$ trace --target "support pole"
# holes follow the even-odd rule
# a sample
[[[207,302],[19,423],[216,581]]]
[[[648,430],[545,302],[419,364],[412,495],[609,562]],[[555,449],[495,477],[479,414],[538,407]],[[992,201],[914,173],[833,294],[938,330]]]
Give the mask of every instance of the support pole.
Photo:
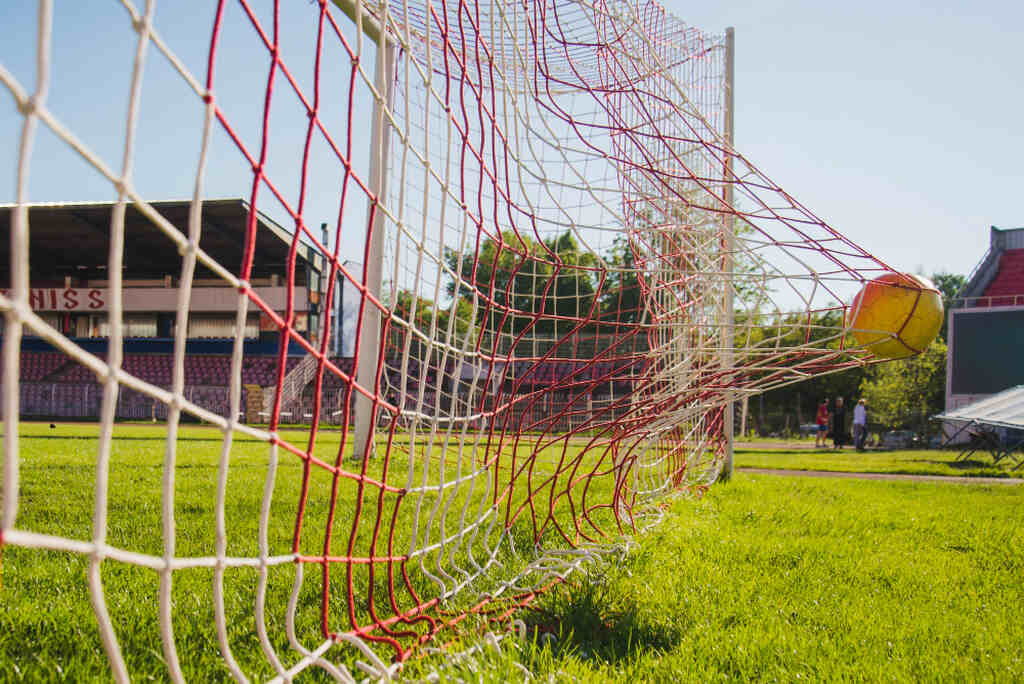
[[[728,374],[734,364],[734,253],[735,249],[734,216],[725,212],[723,223],[723,268],[724,282],[722,342],[722,374]],[[734,62],[735,36],[733,27],[727,27],[726,32],[725,59],[724,115],[725,137],[727,145],[724,169],[723,199],[727,207],[732,207],[733,199],[732,182],[732,151],[734,140]],[[726,482],[732,478],[734,465],[734,396],[730,389],[726,394],[723,415],[724,461],[718,480]]]
[[[387,164],[389,156],[390,124],[386,119],[385,110],[390,111],[392,104],[396,47],[387,38],[385,30],[376,35],[378,48],[375,69],[375,87],[381,98],[374,101],[371,135],[369,188],[372,193],[370,211],[374,209],[373,198],[377,198],[378,209],[373,215],[366,270],[366,292],[381,301],[385,220],[379,206],[387,197]],[[381,350],[381,313],[376,304],[366,302],[358,345],[359,357],[356,379],[361,386],[372,391],[377,387],[375,381]],[[370,399],[357,392],[355,406],[354,456],[358,461],[373,456],[373,405]]]

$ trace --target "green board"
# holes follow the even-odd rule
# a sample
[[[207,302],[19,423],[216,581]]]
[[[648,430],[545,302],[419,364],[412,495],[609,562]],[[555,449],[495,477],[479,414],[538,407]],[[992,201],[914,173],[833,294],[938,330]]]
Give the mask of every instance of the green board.
[[[998,392],[1017,385],[1024,384],[1024,310],[1005,310],[994,309],[981,312],[950,312],[950,327],[952,350],[952,394],[986,394]]]

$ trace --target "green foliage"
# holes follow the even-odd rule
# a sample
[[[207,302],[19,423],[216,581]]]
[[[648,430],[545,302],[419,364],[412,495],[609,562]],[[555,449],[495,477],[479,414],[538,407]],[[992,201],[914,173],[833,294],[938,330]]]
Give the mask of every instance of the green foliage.
[[[475,291],[480,299],[476,323],[492,331],[502,330],[516,334],[530,327],[533,332],[541,335],[563,334],[576,327],[578,322],[570,319],[586,317],[591,310],[596,293],[595,280],[597,261],[594,255],[581,249],[570,231],[544,241],[538,241],[511,231],[505,231],[499,240],[487,238],[481,242],[477,254],[469,253],[462,256],[451,250],[446,250],[445,259],[450,269],[460,274],[461,285],[450,281],[446,289],[450,297],[469,298]]]
[[[790,432],[796,432],[799,422],[813,422],[817,406],[824,397],[832,400],[841,396],[848,402],[858,395],[860,385],[867,370],[859,366],[841,372],[822,374],[768,391],[751,401],[749,425],[757,426],[764,435],[783,431],[788,415]],[[793,347],[809,342],[828,349],[839,349],[842,312],[837,308],[810,314],[790,314],[782,316],[777,324],[751,327],[745,331],[746,339],[738,338],[738,343],[758,344],[767,347],[775,345]]]
[[[442,336],[447,332],[450,318],[454,312],[455,317],[454,332],[456,339],[462,339],[473,326],[471,303],[463,299],[455,300],[454,304],[447,309],[441,308],[431,300],[417,295],[409,290],[401,289],[396,293],[393,311],[394,315],[411,324],[419,330],[425,333],[429,332],[436,319],[437,333]],[[412,312],[415,305],[415,313]]]
[[[641,321],[644,311],[643,289],[641,285],[638,265],[628,239],[624,235],[616,238],[605,261],[614,268],[607,271],[601,297],[601,320],[616,323],[635,323]]]
[[[960,293],[966,285],[967,281],[966,277],[962,275],[943,272],[939,272],[931,275],[931,279],[940,291],[942,295],[945,314],[942,326],[939,333],[939,339],[944,341],[947,339],[948,315],[949,308],[954,300]]]
[[[967,283],[966,277],[960,274],[955,274],[944,272],[938,272],[932,274],[930,278],[939,290],[942,295],[945,305],[957,296]]]
[[[447,315],[442,321],[433,301],[423,297],[419,297],[414,293],[403,289],[396,292],[395,303],[392,309],[394,315],[413,324],[420,329],[429,329],[435,316],[439,317],[439,327],[442,322],[447,324]],[[412,311],[415,306],[415,312]]]
[[[936,426],[929,421],[929,417],[942,411],[945,398],[946,359],[947,345],[941,340],[937,339],[921,353],[912,357],[873,366],[861,384],[861,393],[867,401],[870,421],[882,423],[894,429],[913,429],[922,434],[933,432]]]
[[[445,260],[449,268],[460,275],[461,284],[449,281],[446,294],[461,301],[477,292],[480,300],[476,323],[494,331],[503,325],[505,330],[518,333],[531,325],[534,332],[541,334],[562,334],[576,327],[579,322],[572,320],[554,320],[552,316],[573,320],[588,317],[597,297],[592,316],[608,323],[627,324],[641,322],[645,311],[643,274],[630,239],[625,234],[616,238],[603,259],[608,268],[602,271],[595,256],[581,248],[571,230],[543,241],[511,231],[504,231],[499,238],[484,238],[476,253],[467,253],[461,257],[453,250],[446,251]],[[760,272],[754,258],[741,252],[734,263],[737,304],[756,311],[756,301],[764,295],[764,284],[752,277]],[[585,329],[591,332],[612,332],[617,328],[588,325]],[[535,313],[545,316],[535,321]]]

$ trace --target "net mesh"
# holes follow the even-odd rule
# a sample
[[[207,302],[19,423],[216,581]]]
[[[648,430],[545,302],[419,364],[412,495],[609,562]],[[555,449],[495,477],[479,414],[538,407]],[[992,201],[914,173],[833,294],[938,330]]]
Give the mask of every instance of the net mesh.
[[[655,521],[667,496],[702,489],[715,480],[728,450],[727,407],[747,394],[866,361],[844,342],[844,303],[864,280],[890,269],[817,218],[734,150],[727,137],[725,38],[689,27],[652,2],[400,2],[365,4],[221,2],[205,15],[174,18],[206,41],[202,59],[182,55],[162,32],[153,2],[139,8],[126,0],[117,36],[133,51],[121,147],[105,154],[78,137],[76,117],[60,117],[48,107],[54,18],[51,2],[39,2],[34,82],[0,65],[0,80],[14,99],[19,125],[11,136],[17,190],[11,210],[9,289],[3,295],[4,459],[2,544],[82,555],[88,559],[90,596],[106,654],[118,679],[129,676],[118,628],[106,605],[117,584],[99,572],[114,563],[157,573],[161,649],[171,678],[183,677],[175,627],[189,610],[172,602],[175,578],[198,568],[213,569],[211,603],[223,666],[244,680],[224,586],[240,574],[253,579],[248,618],[271,675],[287,679],[312,666],[348,680],[352,664],[378,676],[447,629],[474,617],[500,622],[549,586]],[[74,152],[117,194],[109,225],[107,353],[91,353],[32,308],[29,246],[33,146],[44,130]],[[78,539],[19,527],[19,363],[25,335],[39,336],[95,376],[99,394],[91,533]],[[165,385],[146,380],[126,365],[122,274],[128,208],[141,213],[181,255],[172,372]],[[130,393],[150,398],[166,423],[158,547],[109,541],[110,472],[119,399]],[[178,125],[197,142],[188,221],[175,224],[135,181],[149,163],[142,106],[153,59],[194,115]],[[235,336],[220,410],[203,406],[186,382],[190,302],[199,272],[233,291]],[[178,432],[183,417],[200,418],[221,430],[210,542],[179,550],[176,499],[184,447]],[[259,388],[267,425],[244,424],[245,330],[255,312],[305,357],[295,365],[281,343],[274,380]],[[221,262],[203,248],[204,201],[226,176],[250,206],[241,262]],[[252,283],[261,211],[290,226],[286,302],[268,301]],[[230,486],[241,443],[258,442],[265,481],[257,505],[237,513]],[[305,262],[317,265],[323,314],[315,321],[298,304],[297,272]],[[235,514],[259,524],[248,537],[233,523]],[[314,229],[326,205],[333,216],[326,234]],[[235,82],[258,71],[249,88]]]

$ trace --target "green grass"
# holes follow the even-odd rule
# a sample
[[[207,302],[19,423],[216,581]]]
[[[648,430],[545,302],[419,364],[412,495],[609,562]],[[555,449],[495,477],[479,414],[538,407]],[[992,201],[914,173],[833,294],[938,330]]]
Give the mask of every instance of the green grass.
[[[987,452],[977,452],[965,461],[954,461],[960,452],[949,450],[857,451],[849,447],[841,450],[797,448],[787,448],[781,444],[779,448],[759,449],[738,443],[735,452],[735,466],[777,469],[888,473],[924,475],[985,477],[1024,477],[1024,468],[1014,470],[1015,464],[1009,459],[1004,459],[995,465]]]
[[[561,635],[555,647],[509,641],[499,654],[488,651],[461,665],[448,656],[416,658],[406,666],[412,679],[438,669],[444,679],[500,681],[522,679],[520,666],[557,680],[675,680],[842,681],[1017,680],[1024,676],[1022,591],[1019,580],[1024,569],[1024,488],[777,478],[739,473],[731,484],[712,488],[701,500],[676,500],[657,529],[639,538],[634,550],[544,595],[525,615],[533,631],[551,630]],[[85,587],[86,560],[76,555],[5,546],[0,571],[0,680],[107,681],[110,676]],[[90,539],[96,427],[23,425],[21,432],[21,489],[18,528],[84,540]],[[109,543],[160,556],[160,496],[165,427],[121,426],[112,447]],[[106,597],[133,679],[166,679],[157,623],[157,574],[108,560],[101,566]],[[189,427],[179,436],[175,491],[177,556],[212,555],[219,432]],[[228,676],[216,643],[211,595],[212,569],[188,569],[174,572],[175,635],[187,677],[192,681],[224,680]],[[232,449],[227,516],[229,555],[255,556],[259,504],[267,472],[267,446],[240,439]],[[235,568],[224,575],[230,639],[235,656],[255,681],[274,675],[259,649],[251,615],[257,573]],[[302,463],[281,452],[268,534],[273,553],[289,551]],[[270,571],[268,629],[273,646],[285,653],[284,619],[295,566],[285,565]],[[320,578],[317,565],[309,567],[299,600],[298,631],[306,644],[319,643]],[[314,473],[302,551],[322,552],[329,478]],[[579,444],[546,449],[533,485],[579,454]],[[331,581],[332,627],[346,627],[339,611],[347,599],[344,582]],[[359,619],[364,619],[369,576],[357,572],[353,579]],[[357,528],[357,553],[381,548],[371,529]],[[329,461],[338,451],[337,435],[326,434],[315,452]],[[455,454],[444,466],[437,460],[413,474],[435,481],[442,466],[453,472]],[[401,515],[394,524],[397,547],[408,541],[410,519]],[[397,455],[386,479],[405,482],[407,461]],[[337,647],[330,655],[351,667],[358,656],[353,648]],[[352,518],[341,515],[335,526],[335,537],[346,541]],[[341,482],[343,501],[355,501],[355,483]],[[424,593],[433,588],[417,569],[413,580]],[[305,432],[284,433],[291,443],[304,444]],[[468,620],[460,636],[472,640],[476,627]],[[510,497],[514,508],[525,494],[517,489]],[[511,565],[516,560],[502,549],[501,560]]]
[[[691,682],[722,681],[899,681],[1020,681],[1024,674],[1024,592],[1020,580],[1024,567],[1024,489],[1004,486],[777,478],[739,474],[730,485],[713,488],[702,500],[677,502],[657,531],[640,539],[637,549],[624,560],[607,563],[546,596],[530,622],[562,631],[556,646],[543,648],[534,640],[482,655],[474,666],[494,673],[493,682],[520,663],[542,679],[552,674],[557,681],[620,681]],[[470,675],[466,668],[428,660],[413,667],[440,669],[445,678]]]
[[[598,530],[578,516],[583,507],[606,502],[616,473],[610,467],[586,489],[569,483],[607,456],[601,448],[584,455],[580,441],[557,443],[543,449],[530,471],[520,470],[537,437],[503,446],[496,482],[485,469],[471,487],[404,493],[367,486],[361,496],[357,480],[339,477],[335,518],[328,524],[333,478],[327,470],[312,466],[298,552],[308,556],[322,556],[328,529],[332,532],[329,555],[374,558],[403,555],[416,537],[417,547],[458,531],[464,505],[470,521],[492,503],[494,487],[502,491],[501,524],[483,525],[474,534],[474,560],[488,562],[485,546],[492,548],[496,567],[448,607],[457,609],[520,571],[525,563],[500,534],[506,517],[512,521],[512,539],[524,550],[537,535],[550,544],[563,532],[579,544]],[[68,680],[103,679],[108,675],[85,583],[88,560],[77,554],[4,546],[0,582],[0,669],[31,681],[58,667]],[[19,428],[20,491],[16,529],[82,541],[91,541],[98,428],[94,425],[25,424]],[[163,555],[161,493],[167,426],[117,425],[111,447],[107,543],[117,548],[158,557]],[[451,566],[470,567],[469,549],[448,544],[408,563],[408,586],[400,563],[352,564],[330,563],[328,628],[335,631],[350,631],[349,597],[359,626],[372,623],[371,608],[384,618],[396,612],[388,600],[391,583],[399,612],[415,607],[414,592],[426,601],[440,592],[424,568],[441,578],[440,565],[449,571],[448,586],[463,579]],[[222,436],[216,429],[189,426],[178,432],[174,478],[175,557],[182,558],[215,556],[215,505]],[[101,567],[105,595],[131,674],[138,678],[161,677],[166,671],[160,647],[157,600],[160,576],[152,570],[107,560]],[[176,645],[190,679],[227,676],[216,641],[211,568],[188,568],[172,573]],[[266,443],[236,434],[231,449],[225,512],[229,557],[257,557],[260,507],[267,480],[270,449]],[[467,448],[460,463],[458,448],[434,443],[430,460],[408,457],[427,448],[425,441],[397,440],[389,462],[377,458],[368,463],[366,476],[396,487],[430,485],[480,466]],[[259,680],[275,674],[259,649],[252,608],[257,586],[257,571],[251,568],[227,569],[224,580],[232,648],[243,668]],[[267,536],[270,555],[290,555],[304,473],[304,460],[279,448]],[[322,565],[307,565],[296,618],[301,641],[311,647],[321,642]],[[287,652],[285,609],[295,573],[294,563],[270,568],[267,627],[276,650]],[[332,464],[340,449],[340,433],[328,431],[318,434],[313,455]],[[310,435],[305,430],[283,430],[280,437],[304,451]],[[608,508],[591,512],[594,524],[615,532]],[[427,631],[425,620],[407,627],[406,643]],[[358,655],[353,648],[337,649],[350,668]],[[355,509],[360,500],[363,507],[355,525]],[[534,509],[522,506],[531,493]],[[412,524],[420,505],[419,526]],[[347,468],[360,470],[350,459]]]

